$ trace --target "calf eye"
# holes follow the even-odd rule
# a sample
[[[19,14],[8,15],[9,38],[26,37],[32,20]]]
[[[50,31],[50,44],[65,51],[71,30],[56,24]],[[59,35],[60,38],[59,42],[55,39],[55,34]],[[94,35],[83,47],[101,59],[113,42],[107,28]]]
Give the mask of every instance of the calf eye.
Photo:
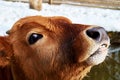
[[[32,33],[29,38],[28,40],[29,44],[33,44],[37,42],[37,41],[43,37],[43,35],[34,33]]]

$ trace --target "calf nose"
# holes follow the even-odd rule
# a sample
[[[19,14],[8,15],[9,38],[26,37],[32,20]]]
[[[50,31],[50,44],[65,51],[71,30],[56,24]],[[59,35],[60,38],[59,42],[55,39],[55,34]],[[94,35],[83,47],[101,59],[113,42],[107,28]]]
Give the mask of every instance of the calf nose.
[[[98,42],[107,41],[109,40],[109,38],[104,28],[100,27],[93,27],[95,28],[88,29],[86,32],[86,33],[88,36],[89,37]]]

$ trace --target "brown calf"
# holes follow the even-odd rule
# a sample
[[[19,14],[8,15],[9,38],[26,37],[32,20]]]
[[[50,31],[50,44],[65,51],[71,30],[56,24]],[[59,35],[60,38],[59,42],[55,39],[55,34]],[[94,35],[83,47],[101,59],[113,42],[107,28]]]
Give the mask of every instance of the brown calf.
[[[91,67],[100,63],[103,62],[107,54],[107,50],[109,45],[109,38],[106,33],[104,29],[101,27],[94,26],[90,25],[74,24],[68,19],[64,17],[50,17],[34,16],[30,16],[32,17],[28,17],[21,19],[14,24],[12,28],[9,32],[8,36],[6,36],[0,37],[0,80],[82,80],[82,79],[86,74],[86,73],[90,71]]]

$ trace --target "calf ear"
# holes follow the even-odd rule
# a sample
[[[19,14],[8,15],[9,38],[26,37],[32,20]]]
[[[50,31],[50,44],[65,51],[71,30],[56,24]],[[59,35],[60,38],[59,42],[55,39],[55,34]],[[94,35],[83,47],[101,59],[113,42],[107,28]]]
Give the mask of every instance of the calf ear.
[[[12,55],[12,47],[9,42],[7,38],[8,37],[0,37],[0,67],[4,67],[10,64],[10,58]]]

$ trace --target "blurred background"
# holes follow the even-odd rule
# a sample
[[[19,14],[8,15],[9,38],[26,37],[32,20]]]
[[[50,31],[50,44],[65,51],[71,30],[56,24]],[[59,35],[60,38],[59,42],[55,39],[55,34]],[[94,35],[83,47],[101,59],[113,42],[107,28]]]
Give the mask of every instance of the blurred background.
[[[84,79],[85,80],[120,80],[120,0],[0,0],[0,35],[6,35],[6,33],[5,32],[10,29],[15,22],[21,18],[27,16],[35,15],[50,16],[64,16],[68,18],[74,23],[85,24],[94,25],[98,25],[105,28],[106,29],[108,34],[110,37],[111,41],[111,45],[109,48],[109,52],[107,57],[105,61],[101,64],[94,66],[91,71]]]

